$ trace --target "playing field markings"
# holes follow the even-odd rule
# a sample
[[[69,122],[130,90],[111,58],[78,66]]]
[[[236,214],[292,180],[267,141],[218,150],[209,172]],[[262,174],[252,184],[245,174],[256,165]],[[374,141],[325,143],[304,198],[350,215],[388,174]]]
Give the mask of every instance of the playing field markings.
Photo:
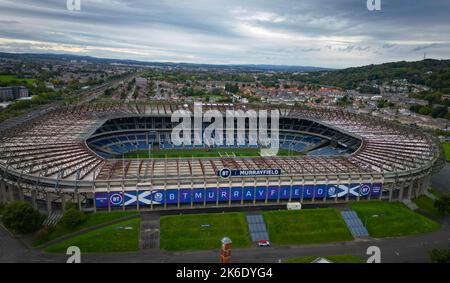
[[[249,229],[250,234],[253,242],[257,242],[261,240],[269,240],[269,236],[266,227],[263,216],[260,214],[248,214],[246,217]]]
[[[363,237],[369,237],[369,234],[366,228],[359,217],[358,216],[356,212],[352,210],[340,210],[341,214],[347,226],[352,234],[354,238]]]

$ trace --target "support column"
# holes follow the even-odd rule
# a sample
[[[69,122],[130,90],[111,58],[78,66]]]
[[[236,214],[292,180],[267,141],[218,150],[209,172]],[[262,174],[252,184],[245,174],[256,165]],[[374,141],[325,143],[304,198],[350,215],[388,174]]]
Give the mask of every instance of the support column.
[[[81,202],[80,195],[77,191],[76,196],[78,209],[81,211]],[[95,196],[94,198],[94,203],[95,201]]]
[[[64,213],[66,209],[66,197],[64,193],[62,193],[61,196],[61,204],[62,212]]]
[[[409,186],[408,195],[408,199],[411,200],[412,194],[412,193],[414,186],[413,186],[415,181],[413,180],[411,180]]]
[[[7,202],[6,195],[6,187],[4,182],[2,180],[0,183],[0,203],[5,203]]]
[[[24,195],[23,189],[21,187],[17,187],[17,190],[19,194],[19,199],[20,201],[24,201],[25,200]]]
[[[9,197],[9,201],[12,202],[14,202],[15,201],[14,188],[12,185],[7,185]]]
[[[93,208],[95,214],[97,212],[96,199],[95,194],[95,190],[94,188],[93,199]]]
[[[393,189],[392,185],[389,191],[389,202],[392,202],[393,194],[394,187]]]
[[[403,200],[404,188],[405,183],[403,181],[400,185],[400,189],[398,199],[399,201]]]
[[[47,192],[46,195],[46,199],[47,211],[48,215],[50,215],[52,211],[51,200],[50,195],[51,194]]]
[[[32,190],[31,193],[31,198],[32,204],[34,209],[37,209],[37,192],[34,190]]]

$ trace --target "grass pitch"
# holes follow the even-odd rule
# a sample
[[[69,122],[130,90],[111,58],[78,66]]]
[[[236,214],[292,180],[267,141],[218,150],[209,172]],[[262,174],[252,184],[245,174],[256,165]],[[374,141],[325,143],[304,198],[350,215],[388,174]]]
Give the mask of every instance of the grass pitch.
[[[253,156],[260,156],[260,148],[211,148],[207,149],[203,148],[193,148],[191,149],[152,149],[150,153],[150,158],[167,158],[190,157],[219,157],[236,156],[240,157]],[[149,151],[147,150],[134,151],[134,152],[127,153],[123,156],[126,158],[149,158]],[[284,149],[279,149],[277,156],[295,156],[302,155],[302,153],[288,150]]]
[[[446,142],[442,143],[442,144],[444,151],[445,158],[449,163],[450,161],[450,142]]]
[[[362,221],[366,226],[370,235],[377,238],[388,237],[402,236],[415,234],[436,231],[441,227],[438,223],[410,210],[404,205],[398,202],[390,202],[372,201],[370,202],[354,202],[350,203],[351,208],[355,210]]]
[[[190,250],[199,250],[220,249],[221,245],[220,240],[227,235],[232,241],[233,247],[248,247],[252,245],[244,213],[224,213],[220,214],[200,214],[163,216],[160,220],[160,249],[171,251]]]
[[[67,248],[71,246],[76,246],[80,248],[81,253],[102,252],[126,252],[137,251],[139,248],[139,240],[140,218],[134,219],[122,222],[96,230],[86,233],[63,242],[51,246],[46,249],[47,252],[66,252]]]
[[[308,209],[297,211],[268,211],[262,213],[266,223],[270,239],[274,244],[283,245],[320,243],[345,241],[354,240],[345,223],[337,209],[328,209]]]
[[[35,81],[35,79],[25,78],[20,78],[14,75],[0,75],[0,82],[3,82],[8,83],[12,81],[17,81],[21,83],[29,84],[33,84]]]

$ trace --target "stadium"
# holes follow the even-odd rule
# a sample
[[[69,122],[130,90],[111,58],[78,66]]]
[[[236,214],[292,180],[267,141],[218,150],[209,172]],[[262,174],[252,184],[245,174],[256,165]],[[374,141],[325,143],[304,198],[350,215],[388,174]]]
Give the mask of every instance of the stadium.
[[[285,106],[257,106],[253,107],[279,111],[279,154],[275,156],[259,156],[259,147],[234,144],[212,149],[205,145],[183,146],[173,144],[169,135],[176,123],[171,123],[171,114],[180,109],[192,109],[194,105],[170,104],[114,104],[90,103],[49,110],[36,116],[11,124],[4,124],[0,129],[0,200],[4,202],[16,200],[30,201],[35,207],[48,212],[63,210],[68,202],[77,204],[79,208],[88,211],[185,209],[190,208],[246,206],[260,206],[296,202],[316,204],[344,203],[353,200],[359,201],[382,200],[390,201],[414,199],[428,189],[430,177],[439,157],[439,146],[428,135],[410,128],[368,116],[333,110],[310,109]],[[251,106],[235,104],[203,104],[204,110],[248,110]]]

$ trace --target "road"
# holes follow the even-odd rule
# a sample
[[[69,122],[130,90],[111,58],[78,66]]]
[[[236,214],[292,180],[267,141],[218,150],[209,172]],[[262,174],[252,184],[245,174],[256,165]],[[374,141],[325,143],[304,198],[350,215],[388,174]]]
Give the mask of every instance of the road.
[[[431,179],[432,183],[432,187],[442,193],[450,193],[450,186],[449,182],[450,178],[450,163],[448,162],[447,161],[444,167],[441,171],[433,175]]]
[[[435,232],[406,237],[358,240],[349,242],[295,246],[285,246],[281,247],[236,249],[232,249],[232,261],[238,263],[276,263],[281,259],[306,256],[321,256],[341,254],[350,254],[366,258],[365,252],[369,246],[378,246],[381,250],[381,262],[429,262],[428,252],[434,248],[448,248],[450,241],[450,216],[447,216],[443,221],[441,230]],[[174,262],[181,263],[186,262],[217,263],[219,259],[219,251],[175,252],[166,252],[155,249],[150,249],[135,253],[114,253],[92,254],[82,254],[81,262]],[[68,256],[61,254],[51,254],[28,248],[10,234],[4,228],[0,226],[0,262],[65,262]]]

